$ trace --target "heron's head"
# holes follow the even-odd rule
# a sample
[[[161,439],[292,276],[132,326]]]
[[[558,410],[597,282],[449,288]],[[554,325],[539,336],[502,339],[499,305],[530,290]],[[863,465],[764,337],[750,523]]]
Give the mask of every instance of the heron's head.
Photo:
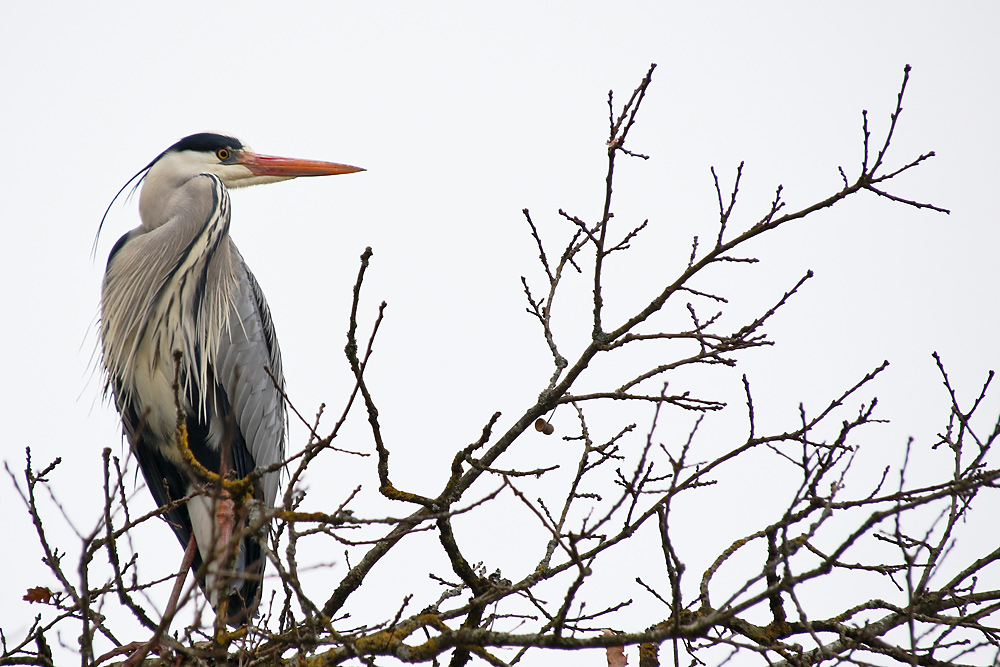
[[[343,174],[363,171],[362,168],[330,162],[270,156],[255,153],[236,138],[212,133],[201,133],[186,137],[169,148],[150,164],[145,180],[145,186],[161,181],[171,184],[181,183],[194,176],[202,174],[213,174],[219,177],[227,188],[236,188],[281,181],[303,176],[313,176]]]
[[[133,192],[141,183],[140,216],[147,231],[163,225],[173,214],[172,206],[178,205],[182,208],[190,208],[191,199],[177,203],[176,197],[189,180],[203,174],[216,175],[227,188],[235,188],[282,181],[298,177],[342,174],[365,171],[359,167],[329,162],[269,156],[255,153],[236,138],[212,133],[201,133],[185,137],[163,152],[130,179],[113,198],[99,224],[93,250],[95,254],[105,219],[114,203],[128,187],[134,183]]]
[[[330,162],[269,156],[255,153],[236,138],[217,134],[203,133],[189,136],[179,141],[162,153],[137,175],[142,185],[139,204],[140,216],[146,229],[155,229],[173,217],[177,210],[191,210],[200,203],[196,190],[185,187],[191,179],[207,173],[218,177],[227,188],[235,188],[282,181],[298,177],[343,174],[363,171],[362,168]]]

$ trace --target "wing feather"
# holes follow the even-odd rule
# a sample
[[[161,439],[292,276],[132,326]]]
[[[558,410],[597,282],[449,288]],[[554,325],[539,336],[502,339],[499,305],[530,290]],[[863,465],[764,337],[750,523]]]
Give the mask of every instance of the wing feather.
[[[236,248],[231,245],[239,288],[234,295],[234,316],[230,320],[230,335],[223,338],[216,361],[216,381],[227,395],[248,453],[256,467],[266,467],[285,459],[285,443],[286,411],[281,393],[285,387],[280,356],[268,306],[256,280]],[[262,479],[263,499],[269,506],[274,504],[280,478],[279,473],[273,471]]]

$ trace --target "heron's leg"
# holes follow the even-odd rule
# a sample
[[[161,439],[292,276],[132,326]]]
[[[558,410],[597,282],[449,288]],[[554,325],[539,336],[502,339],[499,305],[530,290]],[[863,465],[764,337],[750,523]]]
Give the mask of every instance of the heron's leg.
[[[231,540],[235,522],[235,504],[226,494],[217,500],[216,509],[217,535],[217,549],[216,553],[222,558],[229,555],[227,548]]]
[[[235,519],[235,504],[224,489],[216,500],[215,511],[215,531],[216,542],[213,557],[216,559],[214,565],[216,573],[232,570],[233,554],[230,543],[234,529]],[[217,587],[210,596],[216,612],[216,640],[225,633],[225,626],[228,615],[229,592],[231,576],[224,575],[214,578],[213,586]]]

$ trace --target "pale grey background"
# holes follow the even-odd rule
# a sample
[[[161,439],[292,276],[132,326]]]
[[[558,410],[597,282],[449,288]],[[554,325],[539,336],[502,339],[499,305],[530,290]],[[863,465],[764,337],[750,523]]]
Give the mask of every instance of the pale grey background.
[[[739,374],[749,373],[764,424],[794,417],[799,399],[814,408],[888,357],[893,365],[877,388],[889,425],[878,433],[885,461],[897,462],[908,435],[926,447],[947,413],[930,352],[940,351],[966,398],[999,362],[995,338],[997,127],[998,6],[993,2],[699,3],[386,3],[375,6],[341,3],[14,3],[0,23],[3,148],[2,248],[3,458],[16,470],[23,468],[23,448],[31,445],[38,466],[59,455],[65,462],[52,479],[70,518],[80,531],[91,531],[100,509],[100,450],[123,452],[115,410],[102,401],[95,366],[95,320],[104,259],[117,237],[136,224],[135,201],[112,206],[94,261],[89,252],[102,213],[119,187],[159,152],[185,134],[209,130],[233,134],[263,153],[333,160],[366,166],[366,174],[294,182],[235,193],[233,235],[269,297],[283,349],[291,399],[310,416],[322,400],[338,415],[351,383],[341,351],[358,256],[368,244],[375,248],[363,316],[370,323],[379,299],[390,303],[369,375],[379,400],[398,485],[422,493],[438,488],[454,450],[473,440],[493,410],[512,418],[534,398],[551,369],[534,322],[525,314],[519,275],[541,278],[520,209],[528,206],[545,234],[566,231],[555,215],[559,206],[590,221],[599,215],[605,166],[606,90],[626,99],[652,61],[659,65],[631,145],[653,159],[620,163],[615,213],[623,225],[651,218],[643,247],[608,279],[626,305],[639,303],[689,253],[691,235],[713,236],[716,204],[709,166],[728,183],[741,159],[748,162],[734,224],[746,226],[761,216],[779,182],[792,209],[837,190],[837,164],[853,174],[860,161],[860,110],[868,108],[876,137],[884,131],[906,62],[915,67],[890,162],[898,165],[929,149],[939,156],[900,181],[894,192],[953,209],[950,217],[862,196],[754,246],[764,264],[704,283],[738,302],[732,314],[757,312],[811,267],[818,275],[769,328],[779,346],[750,354],[735,373],[714,373],[694,388],[733,403],[728,420],[742,424]],[[37,609],[19,601],[27,586],[51,584],[28,520],[8,481],[0,485],[6,545],[0,588],[0,624],[9,640],[19,638]],[[331,457],[309,482],[316,508],[334,507],[355,484],[365,484],[370,511],[403,512],[374,502],[375,464]],[[537,562],[537,553],[519,553],[526,517],[501,516],[479,542],[489,570],[501,566],[511,579]],[[741,496],[732,510],[708,504],[687,518],[693,530],[708,521],[733,522],[736,531],[703,540],[716,552],[760,516]],[[147,573],[174,567],[182,552],[163,526],[154,526],[134,536]],[[364,592],[391,611],[406,592],[438,589],[410,578],[390,560]],[[628,588],[614,593],[635,598],[635,624],[664,613],[647,594]],[[761,458],[761,470],[740,470],[753,489],[765,489],[773,460]],[[341,445],[369,448],[360,413]],[[522,446],[548,461],[558,445],[543,439]],[[314,556],[344,572],[340,550]],[[291,444],[302,444],[305,430],[293,423]],[[593,652],[575,660],[602,665],[603,655]],[[322,571],[315,574],[320,588],[336,580]],[[995,533],[978,534],[981,546],[995,544]],[[143,489],[135,507],[151,506]]]

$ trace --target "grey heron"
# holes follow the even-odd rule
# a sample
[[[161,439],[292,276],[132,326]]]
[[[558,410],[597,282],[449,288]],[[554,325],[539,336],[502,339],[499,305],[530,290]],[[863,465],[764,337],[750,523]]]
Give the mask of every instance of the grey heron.
[[[215,609],[226,599],[228,624],[244,625],[253,615],[259,599],[265,561],[259,532],[240,540],[232,576],[224,576],[218,546],[229,542],[229,534],[261,519],[261,506],[273,506],[279,483],[279,472],[269,471],[254,483],[253,500],[234,518],[230,500],[228,526],[217,496],[196,495],[202,483],[182,458],[175,435],[178,419],[174,381],[191,452],[199,463],[215,473],[233,472],[240,478],[284,460],[286,413],[281,393],[284,383],[280,353],[267,303],[258,284],[229,235],[230,205],[228,189],[310,176],[352,173],[363,169],[343,164],[258,155],[233,137],[202,132],[179,140],[136,174],[141,224],[121,237],[110,252],[103,282],[99,331],[106,383],[122,419],[123,429],[157,505],[163,506],[195,493],[194,497],[164,514],[181,544],[194,553],[193,572],[208,564],[199,583]]]

